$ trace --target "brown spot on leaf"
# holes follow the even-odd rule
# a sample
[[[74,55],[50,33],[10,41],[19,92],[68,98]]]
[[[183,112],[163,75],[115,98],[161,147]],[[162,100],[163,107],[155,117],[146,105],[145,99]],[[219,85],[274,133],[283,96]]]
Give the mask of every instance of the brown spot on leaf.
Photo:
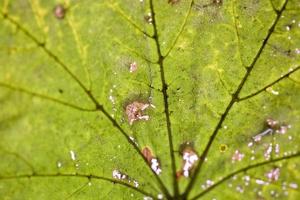
[[[168,0],[168,3],[172,5],[176,4],[180,2],[180,0]]]
[[[147,159],[148,163],[150,163],[152,158],[153,158],[152,152],[151,152],[150,148],[146,147],[145,146],[142,150],[142,152],[143,156]]]
[[[63,19],[65,16],[66,10],[63,5],[59,4],[55,6],[54,10],[54,14],[57,19]]]
[[[205,4],[194,4],[194,7],[198,10],[210,7],[221,7],[223,3],[223,0],[213,0],[209,3]]]
[[[223,1],[224,0],[214,0],[211,2],[215,5],[222,5]]]

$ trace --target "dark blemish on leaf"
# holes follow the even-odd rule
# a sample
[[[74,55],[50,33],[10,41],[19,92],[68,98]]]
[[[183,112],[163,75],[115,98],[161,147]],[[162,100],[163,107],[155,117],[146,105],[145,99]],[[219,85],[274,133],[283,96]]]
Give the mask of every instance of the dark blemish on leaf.
[[[228,149],[228,146],[225,144],[221,144],[219,147],[220,152],[223,153]]]
[[[182,143],[179,148],[179,151],[180,155],[184,155],[183,154],[186,149],[194,149],[194,143],[192,142],[187,141],[187,142]]]
[[[46,43],[45,45],[45,42],[40,42],[39,41],[38,46],[43,47],[45,47]]]
[[[286,50],[282,48],[275,45],[269,44],[271,47],[274,54],[278,52],[279,53],[282,55],[286,56],[291,58],[294,57],[294,52],[290,49]],[[272,55],[275,56],[277,55]]]
[[[149,164],[150,162],[153,157],[152,153],[149,147],[145,147],[142,149],[142,153],[144,157],[145,157],[148,162]]]
[[[260,5],[260,1],[258,0],[250,0],[246,1],[238,1],[240,5],[240,8],[244,9],[243,13],[248,16],[253,16],[258,12]]]
[[[172,5],[178,4],[180,1],[181,0],[168,0],[168,3]]]
[[[197,10],[199,10],[210,7],[218,7],[218,8],[222,6],[223,2],[223,0],[213,0],[209,3],[205,4],[200,5],[202,4],[194,4],[194,8]]]
[[[212,4],[217,5],[222,5],[223,4],[223,0],[213,0],[212,3]]]
[[[6,17],[8,16],[6,12],[3,12],[2,14],[4,19],[8,18]]]
[[[190,175],[192,172],[199,158],[195,150],[194,151],[194,146],[192,142],[185,142],[179,146],[179,152],[182,157],[183,161],[183,165],[180,171],[176,173],[177,177],[178,178],[180,178],[182,176],[186,177],[190,177]]]
[[[58,89],[58,92],[61,94],[65,92],[61,89]]]
[[[66,11],[66,10],[63,5],[59,4],[54,7],[54,11],[53,11],[56,18],[59,19],[63,19],[65,17]]]

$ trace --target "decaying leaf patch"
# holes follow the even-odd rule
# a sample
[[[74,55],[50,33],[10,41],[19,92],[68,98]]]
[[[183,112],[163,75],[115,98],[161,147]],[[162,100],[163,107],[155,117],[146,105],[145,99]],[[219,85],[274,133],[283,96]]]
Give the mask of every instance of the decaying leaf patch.
[[[148,163],[151,167],[152,170],[158,175],[162,172],[161,165],[159,159],[155,157],[154,156],[150,148],[148,147],[144,147],[142,150],[142,152],[143,156],[147,159]]]
[[[133,123],[133,122],[141,120],[145,120],[146,121],[150,119],[150,116],[145,114],[146,109],[149,109],[150,107],[155,108],[155,106],[149,103],[145,103],[137,101],[133,101],[133,102],[127,104],[125,109],[125,113],[126,113],[128,120],[128,122],[131,126]]]
[[[199,158],[193,146],[193,143],[191,142],[186,142],[182,144],[181,143],[179,150],[179,152],[182,158],[182,165],[181,170],[177,172],[177,177],[179,178],[182,176],[186,177],[186,178],[191,176],[193,170],[196,165]]]

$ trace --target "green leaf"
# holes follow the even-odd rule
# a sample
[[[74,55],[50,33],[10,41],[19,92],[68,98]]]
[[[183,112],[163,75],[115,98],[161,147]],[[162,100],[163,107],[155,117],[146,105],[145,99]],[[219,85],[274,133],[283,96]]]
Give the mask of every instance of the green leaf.
[[[299,199],[300,165],[299,133],[300,129],[300,3],[296,0],[252,0],[246,1],[230,0],[130,0],[80,1],[0,0],[0,159],[0,195],[2,199],[204,199]]]

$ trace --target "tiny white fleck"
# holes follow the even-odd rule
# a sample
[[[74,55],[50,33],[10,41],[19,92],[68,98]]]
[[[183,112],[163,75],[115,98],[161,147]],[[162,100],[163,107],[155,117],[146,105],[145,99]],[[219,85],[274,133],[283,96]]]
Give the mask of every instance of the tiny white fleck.
[[[279,95],[279,92],[274,90],[272,87],[269,87],[265,90],[268,92],[272,93],[274,95]]]
[[[62,163],[58,161],[57,163],[57,167],[60,168],[62,167]]]
[[[136,62],[134,62],[130,63],[130,65],[129,72],[132,73],[136,71],[138,67]]]
[[[76,160],[76,155],[74,151],[72,150],[70,150],[70,155],[72,160]]]
[[[253,142],[249,142],[248,145],[248,147],[252,147],[253,146]]]
[[[298,184],[294,183],[290,183],[289,186],[290,188],[297,189],[298,188]]]
[[[257,180],[255,182],[260,185],[268,185],[269,183],[259,179],[255,179]]]
[[[162,194],[158,194],[157,198],[160,200],[163,199],[163,195]]]
[[[242,153],[238,150],[236,150],[233,155],[232,158],[232,163],[234,163],[236,161],[240,161],[244,158],[245,154]]]
[[[243,187],[238,185],[236,188],[237,191],[241,193],[245,192],[244,191]]]
[[[138,181],[134,180],[133,182],[135,187],[137,188],[139,185]]]
[[[280,149],[279,144],[275,144],[275,153],[278,154],[279,154]]]

